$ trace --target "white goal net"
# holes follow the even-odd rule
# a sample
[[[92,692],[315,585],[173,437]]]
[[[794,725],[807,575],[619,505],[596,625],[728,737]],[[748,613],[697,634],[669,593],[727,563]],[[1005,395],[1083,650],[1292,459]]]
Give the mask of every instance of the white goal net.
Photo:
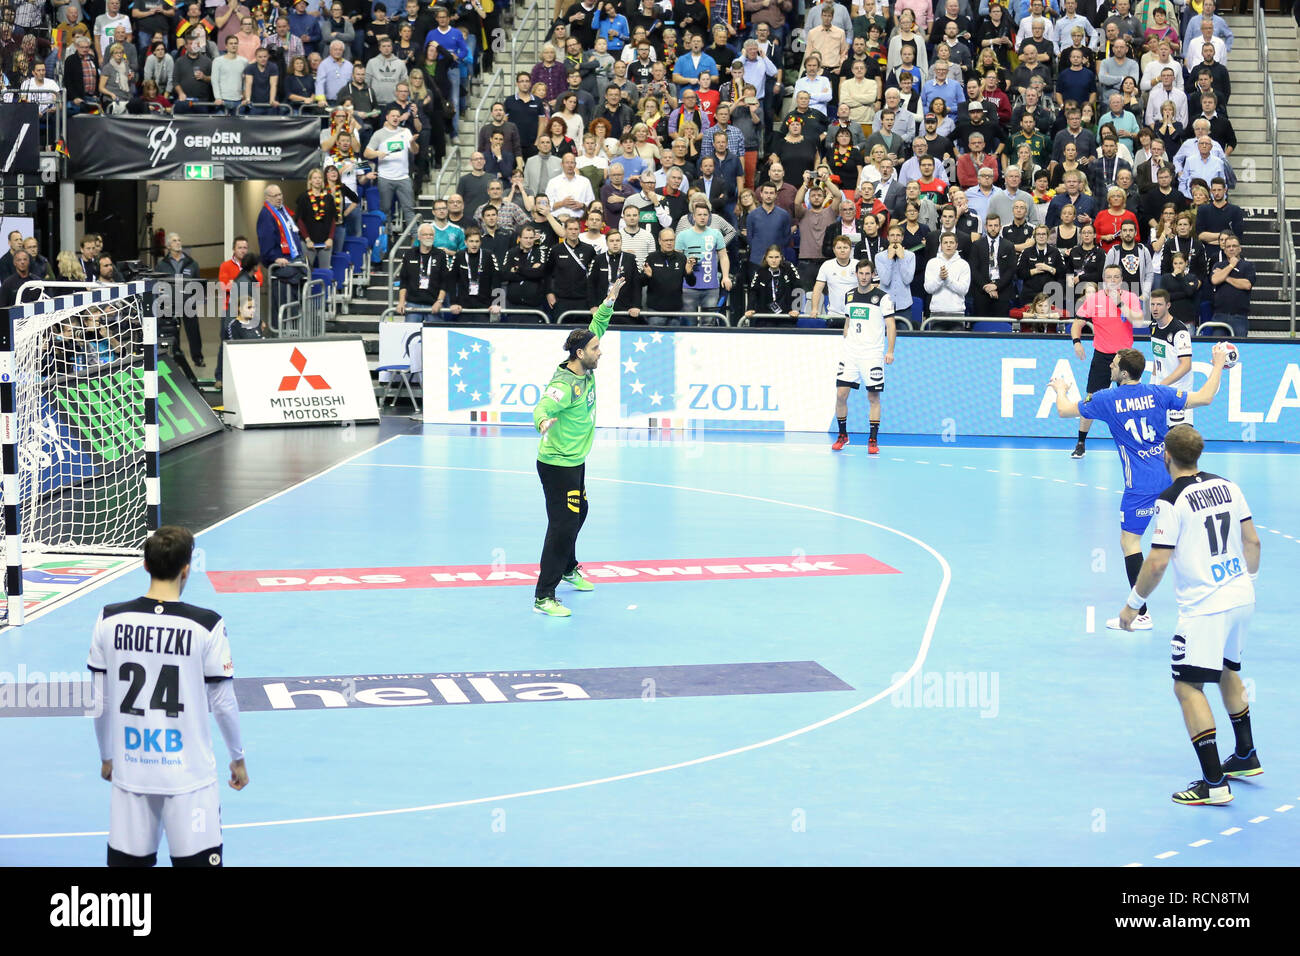
[[[0,408],[4,472],[5,624],[21,623],[24,610],[22,564],[30,565],[43,554],[104,555],[141,553],[145,539],[158,522],[156,333],[153,317],[146,314],[143,283],[95,287],[14,307],[6,323],[4,349],[0,354]],[[50,286],[50,292],[62,292],[68,285]]]

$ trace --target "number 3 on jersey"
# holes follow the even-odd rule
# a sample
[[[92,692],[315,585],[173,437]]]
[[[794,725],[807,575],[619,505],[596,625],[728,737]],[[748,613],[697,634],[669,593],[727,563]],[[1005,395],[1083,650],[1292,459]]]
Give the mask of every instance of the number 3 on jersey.
[[[1149,444],[1154,444],[1157,440],[1157,434],[1154,428],[1149,425],[1145,416],[1138,420],[1130,419],[1124,420],[1124,425],[1126,429],[1133,437],[1137,441],[1143,441]],[[1141,422],[1141,432],[1139,435],[1139,429],[1137,421]]]

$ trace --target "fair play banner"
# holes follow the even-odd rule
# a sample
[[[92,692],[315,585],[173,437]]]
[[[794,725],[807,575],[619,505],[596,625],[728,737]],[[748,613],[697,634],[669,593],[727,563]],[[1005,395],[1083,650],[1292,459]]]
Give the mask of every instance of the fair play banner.
[[[230,424],[239,427],[378,421],[379,415],[375,393],[362,341],[359,336],[339,336],[326,338],[290,340],[247,340],[226,342],[223,401]]]

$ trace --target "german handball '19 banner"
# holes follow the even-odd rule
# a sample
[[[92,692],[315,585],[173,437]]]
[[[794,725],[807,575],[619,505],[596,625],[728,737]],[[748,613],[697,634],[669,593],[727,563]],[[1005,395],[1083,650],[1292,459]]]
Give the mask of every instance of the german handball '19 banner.
[[[625,327],[605,333],[597,376],[596,424],[615,427],[829,432],[835,430],[834,386],[842,339],[839,333],[632,329]],[[885,369],[884,426],[893,433],[953,436],[1075,436],[1076,424],[1058,418],[1049,380],[1060,375],[1077,383],[1072,398],[1085,383],[1090,359],[1076,360],[1069,340],[1014,335],[954,337],[913,334],[898,336],[894,363]],[[426,422],[532,425],[532,410],[563,353],[567,328],[429,327],[424,328],[424,418]],[[1239,344],[1240,364],[1228,372],[1212,406],[1194,411],[1194,423],[1208,439],[1251,441],[1295,441],[1300,435],[1300,344],[1265,340]],[[1197,388],[1209,373],[1213,339],[1194,342],[1193,376]],[[866,423],[866,393],[857,389],[850,399],[851,424]],[[1150,342],[1143,337],[1136,346],[1150,358]]]
[[[69,120],[70,175],[78,179],[186,179],[186,166],[221,166],[223,180],[276,179],[302,179],[319,160],[319,119],[315,117],[235,117],[211,115],[175,116],[147,115],[143,116],[76,116]]]

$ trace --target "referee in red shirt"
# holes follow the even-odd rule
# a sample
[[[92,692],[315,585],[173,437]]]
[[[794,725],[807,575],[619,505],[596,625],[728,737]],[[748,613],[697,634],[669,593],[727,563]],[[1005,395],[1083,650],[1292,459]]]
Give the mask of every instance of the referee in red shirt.
[[[1094,350],[1086,387],[1087,396],[1111,386],[1111,362],[1119,350],[1132,348],[1134,341],[1134,325],[1143,321],[1142,304],[1137,295],[1123,288],[1122,271],[1118,265],[1105,267],[1102,288],[1087,295],[1077,309],[1071,332],[1075,354],[1080,359],[1086,357],[1081,336],[1086,319],[1092,324]],[[1086,437],[1092,424],[1090,419],[1082,418],[1072,457],[1078,459],[1084,458]]]

